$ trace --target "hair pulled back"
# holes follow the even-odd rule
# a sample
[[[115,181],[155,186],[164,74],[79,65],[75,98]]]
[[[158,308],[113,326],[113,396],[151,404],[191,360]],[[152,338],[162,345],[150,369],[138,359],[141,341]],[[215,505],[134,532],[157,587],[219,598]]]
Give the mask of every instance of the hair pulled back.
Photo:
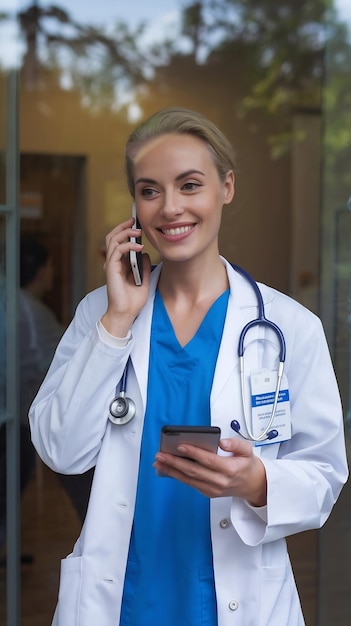
[[[189,135],[199,138],[208,146],[221,180],[225,178],[227,172],[235,169],[235,161],[233,147],[223,133],[213,123],[200,113],[181,107],[171,107],[159,111],[155,113],[137,127],[129,137],[126,145],[125,156],[125,167],[128,186],[131,194],[134,198],[134,161],[139,151],[149,141],[166,134]]]

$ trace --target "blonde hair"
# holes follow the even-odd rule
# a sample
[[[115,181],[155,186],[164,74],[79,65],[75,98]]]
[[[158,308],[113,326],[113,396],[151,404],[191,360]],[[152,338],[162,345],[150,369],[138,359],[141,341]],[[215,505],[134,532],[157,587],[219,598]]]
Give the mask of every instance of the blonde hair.
[[[225,136],[213,123],[200,113],[181,107],[171,107],[159,111],[155,113],[134,130],[128,139],[125,151],[125,168],[128,186],[130,193],[134,198],[134,178],[133,173],[135,157],[140,149],[149,141],[166,134],[187,134],[201,139],[209,148],[220,178],[224,180],[227,172],[235,169],[235,160],[233,147]]]

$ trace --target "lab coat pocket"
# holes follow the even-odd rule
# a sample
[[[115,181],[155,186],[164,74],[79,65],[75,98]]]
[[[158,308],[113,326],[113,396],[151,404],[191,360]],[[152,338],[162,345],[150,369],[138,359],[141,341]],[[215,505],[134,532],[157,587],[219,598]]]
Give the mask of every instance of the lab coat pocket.
[[[60,583],[57,613],[58,619],[57,626],[78,626],[79,622],[79,610],[81,589],[82,571],[82,557],[74,557],[70,556],[61,561],[61,566]]]
[[[289,616],[288,621],[285,622],[286,626],[301,624],[298,611],[296,610],[299,603],[296,592],[291,570],[290,563],[285,563],[287,564],[263,566],[261,570],[261,590],[265,590],[262,598],[260,626],[281,626],[283,617],[282,616],[282,607],[285,607],[286,616]]]

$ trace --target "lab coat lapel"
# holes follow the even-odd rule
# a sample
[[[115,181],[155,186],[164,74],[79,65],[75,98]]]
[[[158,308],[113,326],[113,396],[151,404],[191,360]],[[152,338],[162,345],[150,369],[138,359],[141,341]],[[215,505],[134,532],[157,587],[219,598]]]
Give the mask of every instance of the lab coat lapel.
[[[152,272],[150,278],[149,295],[147,301],[140,314],[136,319],[132,327],[132,331],[134,342],[131,352],[131,357],[132,363],[138,382],[142,398],[144,411],[146,407],[146,403],[148,376],[148,372],[150,348],[150,338],[153,309],[155,293],[162,264],[159,264]]]
[[[240,335],[243,328],[250,320],[257,316],[257,301],[253,290],[249,283],[240,275],[223,259],[223,261],[226,265],[230,289],[230,295],[227,312],[220,349],[217,361],[211,396],[211,402],[215,402],[218,396],[230,377],[234,375],[239,377],[238,345]],[[251,332],[251,338],[255,337],[256,329]],[[249,362],[246,366],[250,367]]]

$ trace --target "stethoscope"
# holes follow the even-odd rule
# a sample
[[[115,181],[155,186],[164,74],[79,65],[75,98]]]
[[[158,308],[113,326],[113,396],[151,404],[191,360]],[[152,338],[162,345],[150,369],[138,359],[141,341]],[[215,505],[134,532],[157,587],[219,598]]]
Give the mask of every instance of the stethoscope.
[[[240,423],[236,420],[232,420],[231,424],[231,428],[244,439],[258,443],[276,438],[279,434],[277,430],[272,428],[276,413],[284,367],[286,354],[286,348],[284,336],[281,330],[276,324],[265,317],[265,308],[261,292],[256,282],[246,270],[232,263],[232,267],[242,275],[249,283],[253,289],[256,295],[258,308],[258,317],[245,325],[240,334],[238,345],[238,351],[240,375],[242,404],[245,426],[247,432],[247,436],[241,433]],[[245,339],[249,330],[256,326],[261,325],[269,328],[274,332],[278,339],[279,343],[279,361],[276,386],[271,414],[267,425],[263,431],[259,436],[255,436],[251,430],[246,408],[245,395],[244,356],[244,345]],[[116,395],[110,404],[109,409],[109,418],[114,425],[124,425],[131,421],[135,415],[136,409],[134,401],[126,396],[127,381],[130,357],[127,362],[120,381],[116,389]]]
[[[125,392],[126,394],[127,381],[130,359],[129,357],[122,375],[122,377],[116,389],[116,396],[109,405],[109,418],[112,423],[116,425],[124,425],[131,421],[135,415],[136,411],[136,407],[134,401],[130,398],[126,397]]]
[[[277,430],[272,428],[276,413],[284,367],[286,355],[286,348],[285,339],[282,331],[276,324],[265,317],[265,308],[261,292],[256,282],[247,271],[237,265],[232,265],[234,269],[240,273],[249,283],[255,292],[257,300],[258,310],[258,317],[245,325],[239,336],[238,349],[241,389],[241,394],[245,426],[247,433],[247,437],[240,432],[240,423],[236,420],[232,420],[231,424],[231,428],[242,437],[247,440],[259,443],[268,440],[275,439],[279,434]],[[256,437],[251,430],[247,413],[245,398],[244,356],[244,341],[249,330],[254,327],[261,325],[267,327],[273,330],[278,339],[280,348],[279,353],[279,363],[277,373],[277,379],[272,409],[269,421],[262,433]]]

